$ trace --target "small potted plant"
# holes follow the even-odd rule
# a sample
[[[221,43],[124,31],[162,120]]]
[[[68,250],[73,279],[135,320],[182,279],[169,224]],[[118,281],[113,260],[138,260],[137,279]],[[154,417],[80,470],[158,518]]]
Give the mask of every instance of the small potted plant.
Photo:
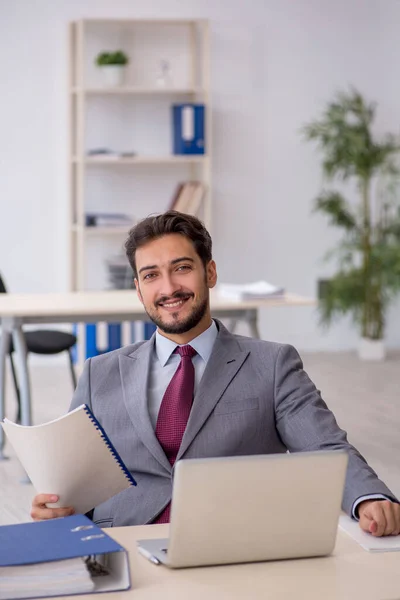
[[[108,87],[117,87],[123,85],[125,74],[125,68],[129,61],[128,56],[121,50],[111,52],[103,52],[98,55],[96,59],[96,63],[101,70],[103,78],[104,85]]]

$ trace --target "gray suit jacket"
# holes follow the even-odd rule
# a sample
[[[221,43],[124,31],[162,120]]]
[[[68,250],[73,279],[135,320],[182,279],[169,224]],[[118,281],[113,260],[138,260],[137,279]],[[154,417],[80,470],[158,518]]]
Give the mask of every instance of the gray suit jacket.
[[[230,334],[222,324],[217,321],[219,331],[212,353],[197,391],[177,459],[184,458],[263,454],[330,449],[346,449],[350,456],[343,503],[344,510],[349,513],[355,500],[364,495],[378,493],[393,497],[392,493],[379,479],[356,449],[348,443],[345,432],[341,430],[312,382],[304,371],[300,357],[294,347]],[[155,336],[151,340],[137,343],[91,359],[87,361],[72,402],[71,409],[83,403],[88,404],[103,427],[125,463],[137,481],[137,487],[132,487],[95,508],[93,520],[104,527],[146,524],[151,522],[163,509],[171,499],[173,471],[155,435],[148,413],[146,389]]]

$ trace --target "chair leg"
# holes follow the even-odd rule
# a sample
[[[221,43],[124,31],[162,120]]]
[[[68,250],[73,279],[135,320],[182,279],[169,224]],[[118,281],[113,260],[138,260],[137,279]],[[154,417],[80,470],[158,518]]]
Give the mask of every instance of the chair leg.
[[[13,358],[11,353],[9,354],[10,360],[11,368],[14,384],[17,401],[17,405],[18,407],[16,420],[18,424],[19,423],[21,422],[21,409],[20,392],[14,363]]]
[[[68,351],[71,374],[73,385],[74,390],[75,390],[77,386],[77,382],[75,370],[73,360],[72,349],[69,349]]]

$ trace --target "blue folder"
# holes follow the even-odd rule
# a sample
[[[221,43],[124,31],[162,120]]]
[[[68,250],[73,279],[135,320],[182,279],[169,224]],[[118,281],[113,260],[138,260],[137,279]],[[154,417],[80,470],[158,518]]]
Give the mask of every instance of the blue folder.
[[[113,591],[130,589],[130,578],[127,551],[84,515],[74,515],[72,516],[44,521],[24,523],[20,524],[0,526],[0,567],[20,566],[22,576],[24,566],[79,557],[107,555],[107,565],[112,573],[111,577],[104,576],[97,578],[102,589],[94,588],[93,593],[101,591]],[[64,592],[60,588],[60,596]]]
[[[173,140],[173,153],[177,155],[196,154],[205,154],[205,106],[202,104],[184,103],[186,104],[177,104],[172,106]]]

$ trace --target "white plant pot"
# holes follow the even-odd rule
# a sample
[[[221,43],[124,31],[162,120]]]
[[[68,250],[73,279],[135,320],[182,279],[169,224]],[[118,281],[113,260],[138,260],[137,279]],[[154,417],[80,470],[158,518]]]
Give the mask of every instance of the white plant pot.
[[[100,67],[103,81],[103,85],[106,87],[115,87],[122,86],[124,82],[125,76],[125,66],[121,65],[104,65]]]
[[[382,340],[374,340],[367,338],[361,338],[358,348],[358,355],[361,360],[370,361],[383,361],[386,355],[384,341]]]

